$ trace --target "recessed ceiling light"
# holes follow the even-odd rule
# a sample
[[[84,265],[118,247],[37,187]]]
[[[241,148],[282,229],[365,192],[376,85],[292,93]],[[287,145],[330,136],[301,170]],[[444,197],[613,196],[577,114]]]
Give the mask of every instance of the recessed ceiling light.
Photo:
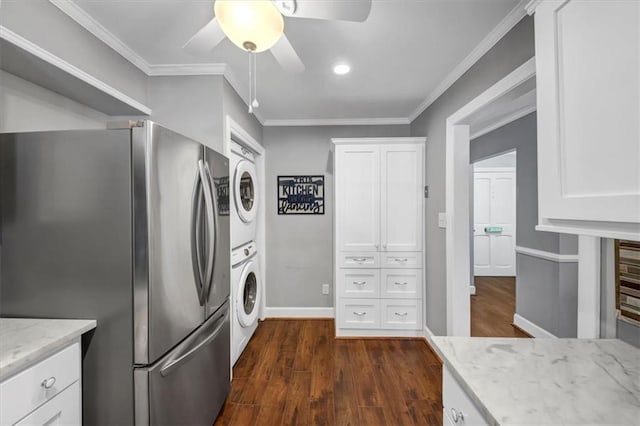
[[[338,75],[343,75],[349,73],[351,68],[350,67],[348,64],[340,63],[342,64],[336,64],[333,69],[334,73]]]

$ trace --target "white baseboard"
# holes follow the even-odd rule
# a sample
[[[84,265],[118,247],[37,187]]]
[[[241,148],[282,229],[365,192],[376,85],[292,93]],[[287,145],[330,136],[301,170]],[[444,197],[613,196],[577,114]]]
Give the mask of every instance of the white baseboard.
[[[471,285],[470,288],[470,295],[476,295],[476,287],[475,285]]]
[[[334,308],[332,307],[265,307],[264,317],[269,318],[335,318]]]
[[[558,337],[516,313],[513,318],[513,324],[520,328],[532,336],[536,338],[556,338]]]

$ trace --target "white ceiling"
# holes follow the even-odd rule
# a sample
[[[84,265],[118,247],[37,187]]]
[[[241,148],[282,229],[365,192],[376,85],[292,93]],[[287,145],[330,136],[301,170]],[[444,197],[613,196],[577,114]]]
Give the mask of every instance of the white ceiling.
[[[258,55],[258,96],[261,106],[258,113],[264,120],[381,119],[411,117],[447,77],[516,6],[519,0],[374,0],[367,22],[361,23],[285,18],[285,32],[307,68],[302,74],[286,74],[268,51]],[[193,57],[181,48],[193,34],[213,17],[213,1],[195,0],[74,0],[78,6],[150,65],[177,64],[228,64],[237,90],[247,98],[248,55],[226,39],[205,57]],[[353,68],[347,76],[335,76],[330,69],[338,61],[347,61]]]

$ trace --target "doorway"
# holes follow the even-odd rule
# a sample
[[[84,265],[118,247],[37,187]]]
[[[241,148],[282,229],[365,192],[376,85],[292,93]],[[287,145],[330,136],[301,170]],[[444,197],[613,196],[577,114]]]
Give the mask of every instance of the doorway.
[[[523,337],[524,335],[511,326],[516,304],[515,284],[516,268],[516,182],[517,152],[513,150],[475,161],[472,165],[473,173],[471,220],[472,231],[471,268],[472,281],[471,298],[471,337]]]

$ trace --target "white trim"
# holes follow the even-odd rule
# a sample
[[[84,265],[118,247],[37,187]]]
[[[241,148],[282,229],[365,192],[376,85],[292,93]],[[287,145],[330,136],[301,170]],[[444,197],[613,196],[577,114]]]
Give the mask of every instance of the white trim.
[[[601,299],[601,241],[599,237],[579,235],[578,239],[579,253],[578,278],[578,297],[577,328],[577,337],[595,339],[600,338],[601,308],[600,297]]]
[[[431,336],[432,338],[435,334],[430,330],[426,324],[423,327],[423,333],[425,338],[429,343]]]
[[[475,295],[477,294],[477,290],[475,285],[470,285],[470,295]]]
[[[223,75],[227,72],[228,66],[224,64],[195,63],[197,64],[165,64],[149,65],[147,75],[152,76],[183,76],[206,75]]]
[[[69,74],[82,82],[135,109],[144,115],[151,115],[151,109],[107,84],[39,46],[0,24],[0,38],[3,39],[28,53]]]
[[[520,328],[532,336],[536,338],[550,338],[557,339],[557,336],[556,336],[516,313],[513,318],[513,324]]]
[[[470,135],[470,137],[472,140],[489,133],[504,126],[521,118],[537,110],[537,105],[534,104],[513,112],[513,113],[485,127],[478,130]]]
[[[532,15],[534,14],[537,7],[541,4],[543,0],[530,0],[525,7],[525,9],[528,15]]]
[[[577,263],[579,260],[579,256],[576,254],[559,254],[551,252],[529,248],[520,246],[516,246],[515,251],[519,254],[525,255],[542,259],[560,263]]]
[[[469,153],[470,144],[469,123],[472,116],[495,100],[513,91],[535,75],[535,57],[529,60],[448,117],[446,121],[445,166],[445,199],[447,226],[445,230],[446,250],[446,294],[447,334],[455,336],[470,336],[470,299],[469,295],[470,277],[469,273],[470,257],[470,235],[469,211],[471,172]]]
[[[265,148],[235,121],[231,116],[227,115],[225,121],[225,137],[223,143],[223,153],[229,157],[231,152],[230,147],[230,142],[232,138],[237,139],[238,142],[255,152],[261,156],[265,154]]]
[[[334,308],[330,307],[265,307],[265,317],[268,318],[334,318]]]
[[[419,329],[417,330],[371,329],[356,329],[336,328],[336,338],[347,337],[353,337],[360,338],[365,337],[384,338],[389,337],[394,338],[411,337],[424,338],[423,331]]]
[[[409,116],[409,120],[412,122],[421,114],[447,90],[467,71],[499,41],[526,15],[524,6],[530,0],[521,0],[499,24],[485,37],[463,61],[459,63],[427,97]]]
[[[111,32],[104,27],[83,9],[73,1],[69,0],[49,0],[52,4],[58,8],[73,20],[108,46],[138,68],[146,74],[149,74],[150,65],[146,60]]]
[[[606,238],[640,241],[640,224],[593,221],[570,221],[547,219],[542,219],[543,223],[536,225],[535,230],[540,231],[579,235],[583,235]]]
[[[405,117],[391,117],[387,118],[357,118],[335,119],[266,119],[264,122],[264,126],[273,127],[296,126],[334,126],[357,125],[407,125],[411,123],[410,119]]]
[[[359,144],[412,144],[425,143],[427,139],[426,137],[374,137],[370,138],[331,138],[332,143],[335,145],[341,145],[348,144],[346,145]]]

